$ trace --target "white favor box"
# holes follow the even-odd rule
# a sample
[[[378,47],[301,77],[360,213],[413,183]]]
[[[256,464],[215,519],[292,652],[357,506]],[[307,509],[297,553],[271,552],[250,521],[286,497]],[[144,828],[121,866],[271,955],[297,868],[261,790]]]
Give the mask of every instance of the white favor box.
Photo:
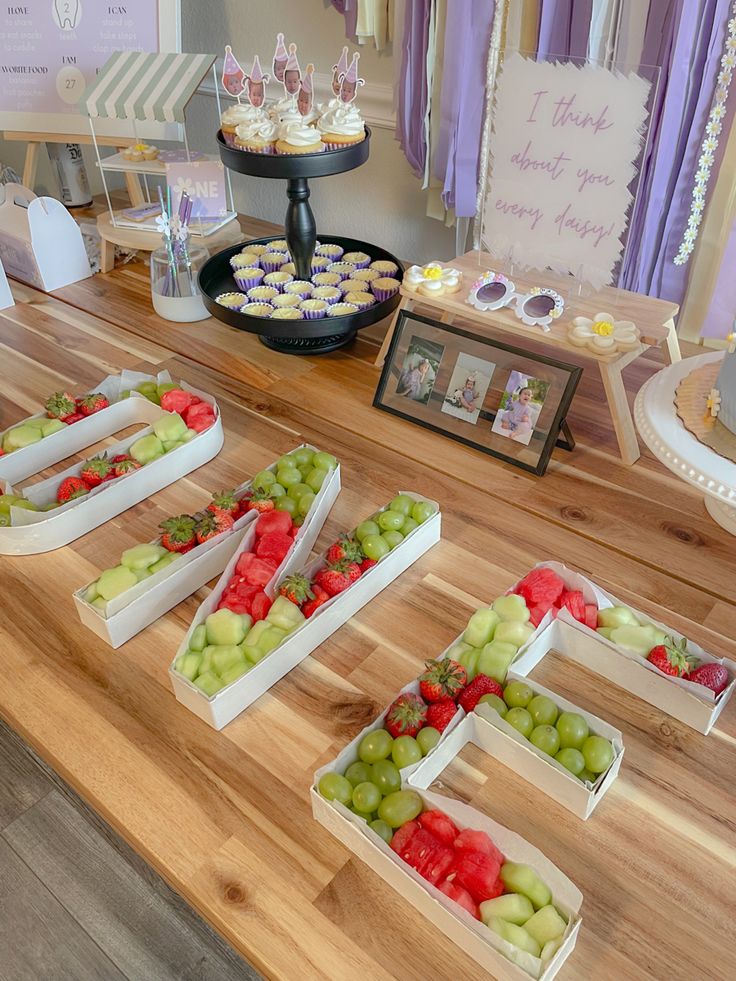
[[[240,678],[210,698],[174,669],[175,660],[187,650],[191,633],[216,607],[237,561],[237,555],[233,556],[217,587],[201,606],[169,669],[172,684],[176,698],[215,729],[221,729],[280,680],[383,589],[430,548],[440,540],[441,517],[438,509],[433,516],[413,530],[398,546],[367,572],[347,590],[327,602],[299,628],[284,639],[281,645]],[[280,569],[270,585],[273,589],[285,575],[304,568],[303,561],[289,561],[288,569]],[[247,551],[256,532],[252,528],[243,539],[239,551]],[[304,572],[308,575],[322,564],[322,559],[316,559]],[[424,499],[405,491],[400,491],[419,500]]]
[[[221,574],[236,551],[240,554],[240,546],[247,528],[258,516],[258,512],[250,511],[236,521],[231,530],[193,549],[153,576],[146,579],[109,602],[106,616],[84,600],[90,582],[75,592],[73,596],[80,621],[115,649],[120,646],[208,582]],[[300,556],[308,556],[311,546],[305,552],[301,543],[304,538],[311,535],[312,524],[323,513],[322,500],[326,498],[329,502],[314,536],[314,540],[340,489],[339,465],[326,479],[301,527],[294,546]],[[239,499],[252,483],[247,481],[236,488],[235,493]],[[278,464],[274,463],[265,469],[275,472]]]
[[[13,525],[0,529],[0,554],[35,554],[49,551],[66,545],[206,463],[219,453],[224,441],[223,427],[218,407],[211,396],[189,387],[189,390],[214,407],[216,418],[212,426],[183,445],[123,477],[99,486],[83,497],[72,500],[51,512],[37,512],[11,507],[10,512]],[[143,397],[135,394],[103,412],[104,429],[100,438],[137,423],[152,423],[168,413]],[[32,503],[43,504],[54,498],[64,477],[79,474],[82,465],[76,464],[62,473],[29,487],[23,493]],[[132,444],[152,431],[150,426],[108,448],[110,455],[126,452]],[[57,449],[52,446],[49,451],[49,459],[40,465],[41,470],[59,459]],[[54,435],[34,446],[53,441]],[[6,492],[11,493],[11,486],[7,485]],[[107,415],[114,407],[117,412]]]
[[[575,885],[537,849],[518,835],[471,807],[456,800],[426,791],[418,791],[428,808],[436,808],[447,814],[458,827],[485,831],[509,860],[531,866],[551,890],[554,904],[569,920],[561,946],[543,971],[542,961],[506,942],[423,879],[394,853],[365,823],[341,804],[325,800],[313,786],[310,793],[314,818],[388,883],[421,914],[493,976],[500,979],[552,981],[573,950],[581,924],[580,909],[583,897]]]
[[[732,680],[727,688],[718,696],[706,687],[678,678],[665,676],[644,658],[615,644],[581,624],[564,610],[558,615],[557,622],[563,622],[581,636],[575,643],[571,641],[560,652],[701,733],[708,734],[736,688],[736,663],[726,658],[716,658],[691,641],[687,642],[687,650],[703,662],[716,662],[726,667]],[[581,589],[589,595],[593,594],[600,609],[612,606],[628,606],[581,575],[570,570],[560,563],[546,562],[536,566],[552,568],[572,589]],[[514,672],[526,676],[550,648],[529,643],[520,653],[520,657],[512,663]],[[679,641],[683,635],[630,606],[635,616],[643,622],[650,622]],[[546,618],[539,627],[545,627]]]

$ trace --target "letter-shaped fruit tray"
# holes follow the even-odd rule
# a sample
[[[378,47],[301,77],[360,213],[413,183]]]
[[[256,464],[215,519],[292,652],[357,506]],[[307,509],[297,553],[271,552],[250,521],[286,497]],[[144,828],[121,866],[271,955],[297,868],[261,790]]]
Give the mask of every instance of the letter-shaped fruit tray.
[[[211,396],[181,383],[183,387],[214,407],[216,422],[185,444],[132,472],[95,488],[83,497],[74,499],[51,511],[33,511],[11,507],[11,526],[0,528],[0,554],[18,555],[47,552],[64,546],[211,460],[222,447],[224,436],[218,406]],[[152,424],[168,413],[138,393],[133,391],[128,398],[113,402],[105,409],[33,444],[0,457],[0,485],[3,493],[13,493],[12,481],[20,481],[67,458],[129,426],[142,423],[147,427],[105,449],[109,456],[125,453],[134,442],[152,431]],[[65,477],[78,475],[82,464],[75,464],[62,472],[24,489],[26,499],[40,506],[55,500],[57,489]],[[95,391],[104,391],[112,384],[116,389],[116,397],[122,389],[120,378],[145,379],[149,376],[127,373],[106,379]]]

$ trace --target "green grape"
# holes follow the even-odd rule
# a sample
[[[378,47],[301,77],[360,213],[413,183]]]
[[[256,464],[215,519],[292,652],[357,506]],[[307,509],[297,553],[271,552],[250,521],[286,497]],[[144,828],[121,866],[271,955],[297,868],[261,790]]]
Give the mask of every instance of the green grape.
[[[587,769],[583,769],[580,773],[576,774],[581,781],[586,781],[594,784],[597,778],[596,775]]]
[[[373,778],[373,773],[371,765],[361,761],[356,761],[349,766],[345,771],[344,775],[349,781],[354,789],[359,783],[370,782]]]
[[[358,754],[361,760],[370,764],[374,764],[381,760],[385,759],[391,754],[393,743],[393,739],[388,731],[381,729],[377,729],[366,734],[362,739],[358,748]]]
[[[411,517],[420,524],[424,523],[427,520],[434,515],[436,509],[434,505],[427,501],[419,501],[414,503],[412,508]]]
[[[253,478],[251,483],[254,489],[266,489],[272,486],[277,481],[275,476],[270,470],[261,470]]]
[[[378,535],[370,535],[364,538],[361,542],[361,546],[366,557],[378,561],[391,551],[389,545],[381,535]]]
[[[316,452],[312,460],[312,465],[314,468],[318,468],[326,470],[331,470],[336,468],[338,463],[337,459],[333,455],[323,452]]]
[[[380,513],[377,520],[378,524],[383,531],[398,531],[403,525],[405,518],[404,514],[390,510],[385,510]]]
[[[605,772],[610,766],[614,759],[614,751],[611,742],[599,736],[589,736],[583,744],[581,752],[584,758],[586,768],[596,775]]]
[[[415,502],[412,498],[407,495],[399,494],[390,502],[389,507],[392,511],[398,512],[406,517],[410,515]]]
[[[399,530],[405,537],[418,526],[418,522],[410,516],[405,518],[403,524]]]
[[[287,489],[296,484],[302,482],[302,478],[301,474],[297,468],[284,468],[277,471],[277,482],[279,483]]]
[[[315,499],[316,495],[312,491],[301,495],[298,502],[298,513],[303,516],[307,515]]]
[[[328,474],[328,470],[320,468],[313,468],[309,473],[305,479],[305,483],[309,486],[310,489],[316,493],[320,490]]]
[[[580,750],[583,744],[589,735],[589,727],[584,717],[577,713],[569,712],[562,712],[556,722],[556,727],[560,736],[560,744],[561,748],[572,748]]]
[[[534,728],[534,724],[530,714],[525,708],[517,707],[513,707],[507,713],[505,721],[522,734],[525,738],[529,738]]]
[[[366,781],[361,783],[354,787],[352,795],[352,801],[353,805],[356,810],[366,814],[374,812],[381,801],[382,795],[380,790],[374,783]]]
[[[554,725],[558,717],[558,710],[554,702],[546,696],[542,695],[537,695],[532,698],[527,707],[534,721],[535,726],[546,725]]]
[[[373,764],[371,780],[378,788],[384,796],[401,789],[401,778],[399,770],[393,762],[387,759],[383,759]]]
[[[506,703],[497,695],[490,693],[485,695],[484,695],[479,699],[479,703],[488,703],[502,718],[506,717],[508,710]]]
[[[403,536],[400,532],[388,530],[382,533],[381,537],[388,545],[390,550],[392,550],[403,541]]]
[[[584,757],[580,751],[570,747],[558,751],[555,758],[559,763],[574,775],[578,776],[583,772],[585,765]]]
[[[301,447],[291,452],[289,455],[299,468],[306,467],[311,467],[315,452],[307,447]]]
[[[305,493],[312,493],[311,487],[301,481],[288,487],[287,495],[298,502],[301,496]]]
[[[318,785],[318,789],[321,795],[329,800],[337,800],[346,805],[350,804],[352,800],[353,788],[349,781],[344,776],[331,772],[327,772],[321,777]]]
[[[362,544],[363,539],[369,536],[380,536],[381,530],[377,524],[377,523],[371,520],[368,520],[360,523],[356,529],[355,536]]]
[[[536,726],[528,737],[530,742],[547,755],[553,756],[559,751],[560,745],[559,735],[554,726],[544,724]]]
[[[441,734],[436,728],[428,726],[421,729],[417,735],[416,740],[419,746],[423,756],[425,756],[437,745],[441,738]]]
[[[293,451],[280,457],[276,465],[277,469],[282,469],[294,468],[298,466],[298,464],[294,456],[294,451]]]
[[[367,823],[369,823],[376,818],[374,812],[364,812],[357,809],[353,807],[351,809],[353,814],[355,814],[359,818]]]
[[[276,482],[269,486],[268,493],[271,498],[275,500],[282,497],[286,495],[286,489],[282,485]]]
[[[275,503],[275,510],[285,511],[293,517],[297,512],[297,503],[294,499],[285,495],[278,498]]]
[[[532,689],[525,682],[519,681],[512,681],[505,687],[503,696],[505,701],[509,708],[520,707],[526,709],[534,696]]]
[[[416,740],[412,736],[406,735],[402,735],[394,739],[392,750],[392,757],[393,761],[399,769],[403,768],[420,761],[422,757],[422,752]]]
[[[395,792],[383,798],[378,807],[378,817],[393,828],[398,828],[417,817],[423,809],[422,799],[416,791],[405,790]]]
[[[385,821],[378,819],[369,822],[369,827],[381,838],[389,845],[393,836],[393,831],[389,825]]]

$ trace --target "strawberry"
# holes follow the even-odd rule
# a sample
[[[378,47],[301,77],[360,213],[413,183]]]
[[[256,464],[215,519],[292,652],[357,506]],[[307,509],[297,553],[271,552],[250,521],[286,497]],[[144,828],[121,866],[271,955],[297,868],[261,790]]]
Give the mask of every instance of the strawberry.
[[[377,564],[377,560],[365,558],[360,564],[361,571],[364,573]]]
[[[430,704],[427,708],[426,721],[426,725],[435,728],[441,733],[445,730],[457,711],[457,707],[454,701],[450,697]]]
[[[401,735],[409,735],[415,737],[421,728],[426,725],[427,713],[427,707],[420,697],[411,693],[403,693],[397,697],[387,710],[384,722],[384,728],[395,738]]]
[[[307,601],[315,598],[315,593],[311,590],[309,580],[304,576],[300,574],[295,574],[285,578],[281,583],[279,587],[279,594],[286,597],[291,602],[300,607]]]
[[[503,696],[503,688],[498,682],[486,675],[479,674],[467,687],[462,693],[459,699],[459,703],[466,713],[473,711],[482,696],[486,694],[495,694],[502,698]]]
[[[69,416],[76,414],[76,401],[73,395],[67,392],[57,392],[50,396],[47,400],[45,404],[46,413],[49,418],[57,418],[66,422]]]
[[[274,532],[263,536],[258,540],[255,550],[257,556],[272,559],[278,564],[282,562],[293,545],[293,540],[290,535],[286,535],[279,532]]]
[[[361,577],[363,573],[359,564],[355,562],[347,562],[339,564],[344,566],[344,572],[351,584]]]
[[[283,534],[291,534],[292,528],[292,522],[290,514],[285,511],[274,510],[263,513],[258,519],[256,523],[256,537],[259,538],[270,533],[279,532]]]
[[[504,890],[504,885],[499,875],[500,863],[495,856],[477,852],[461,851],[455,860],[455,870],[454,881],[468,891],[477,904],[501,895]]]
[[[142,464],[136,460],[130,459],[124,459],[114,465],[114,476],[117,477],[123,476],[136,470],[141,468]]]
[[[206,509],[214,512],[221,511],[235,516],[235,512],[239,511],[239,503],[236,499],[233,491],[228,492],[220,492],[213,495],[212,500]]]
[[[178,388],[164,392],[161,396],[161,407],[166,411],[171,412],[175,412],[181,415],[191,406],[201,400],[191,393]]]
[[[86,461],[83,465],[80,474],[81,478],[87,485],[90,489],[97,486],[107,479],[112,471],[112,467],[106,456],[103,454]]]
[[[182,413],[188,428],[192,429],[199,433],[204,431],[214,424],[215,420],[215,414],[213,409],[207,402],[199,402],[191,405]]]
[[[473,899],[469,892],[453,881],[447,879],[437,886],[438,890],[456,903],[468,912],[476,919],[480,919],[480,912],[478,906]]]
[[[195,518],[190,515],[183,514],[164,520],[159,526],[162,532],[161,539],[161,545],[170,552],[183,553],[188,552],[197,544],[195,527],[196,523]]]
[[[491,839],[487,833],[478,830],[468,829],[463,829],[455,839],[453,843],[454,848],[459,852],[466,852],[483,853],[493,857],[500,867],[504,862],[504,856]]]
[[[426,672],[419,677],[420,694],[427,703],[432,703],[449,698],[456,701],[467,682],[467,674],[465,668],[456,661],[450,658],[431,660],[426,661]]]
[[[77,411],[84,416],[89,416],[107,407],[111,404],[104,394],[98,392],[87,395],[77,399],[76,404]]]
[[[80,413],[72,413],[74,414],[65,417],[61,420],[69,425],[70,425],[81,420],[86,417]]]
[[[195,532],[198,543],[203,543],[215,537],[232,528],[234,522],[232,516],[223,512],[215,515],[212,511],[205,511],[196,516]]]
[[[111,458],[110,462],[114,465],[132,458],[127,454],[123,453],[115,456]]]
[[[355,563],[360,563],[364,557],[359,543],[353,539],[343,536],[327,550],[326,557],[328,564],[335,564],[344,560]]]
[[[419,824],[439,841],[446,845],[452,845],[455,839],[458,837],[459,831],[449,817],[439,810],[434,809],[423,812],[418,818]]]
[[[664,644],[658,645],[649,651],[646,659],[663,673],[670,676],[687,677],[698,664],[698,659],[687,654],[687,641],[683,637],[677,644],[672,637],[667,637]]]
[[[62,504],[89,493],[89,488],[80,477],[71,476],[64,479],[59,486],[57,493],[57,501]]]
[[[716,662],[707,662],[695,668],[688,677],[688,680],[695,683],[709,688],[718,696],[729,684],[730,679],[727,670],[723,665]]]
[[[251,608],[251,612],[254,622],[260,620],[264,620],[269,612],[272,602],[265,592],[259,591],[253,598]]]
[[[265,490],[255,490],[247,501],[246,510],[248,511],[255,510],[262,513],[268,512],[273,510],[275,506],[274,501],[270,498]]]
[[[315,598],[306,600],[301,609],[306,619],[310,617],[315,613],[317,609],[329,600],[329,596],[322,587],[317,584],[312,584],[310,588]]]
[[[332,568],[328,566],[318,571],[314,578],[314,582],[322,587],[327,594],[331,597],[337,595],[347,589],[351,584],[351,580],[342,568],[339,566]]]

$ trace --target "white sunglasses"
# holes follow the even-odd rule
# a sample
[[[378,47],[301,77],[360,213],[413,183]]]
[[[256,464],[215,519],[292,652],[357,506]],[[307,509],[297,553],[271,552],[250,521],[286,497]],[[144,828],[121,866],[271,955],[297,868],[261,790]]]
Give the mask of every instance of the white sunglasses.
[[[557,291],[546,287],[533,287],[526,293],[516,292],[515,284],[503,274],[488,270],[473,284],[466,301],[480,311],[496,310],[506,306],[515,306],[515,314],[525,325],[538,326],[549,332],[552,320],[558,318],[564,310],[564,299]]]

